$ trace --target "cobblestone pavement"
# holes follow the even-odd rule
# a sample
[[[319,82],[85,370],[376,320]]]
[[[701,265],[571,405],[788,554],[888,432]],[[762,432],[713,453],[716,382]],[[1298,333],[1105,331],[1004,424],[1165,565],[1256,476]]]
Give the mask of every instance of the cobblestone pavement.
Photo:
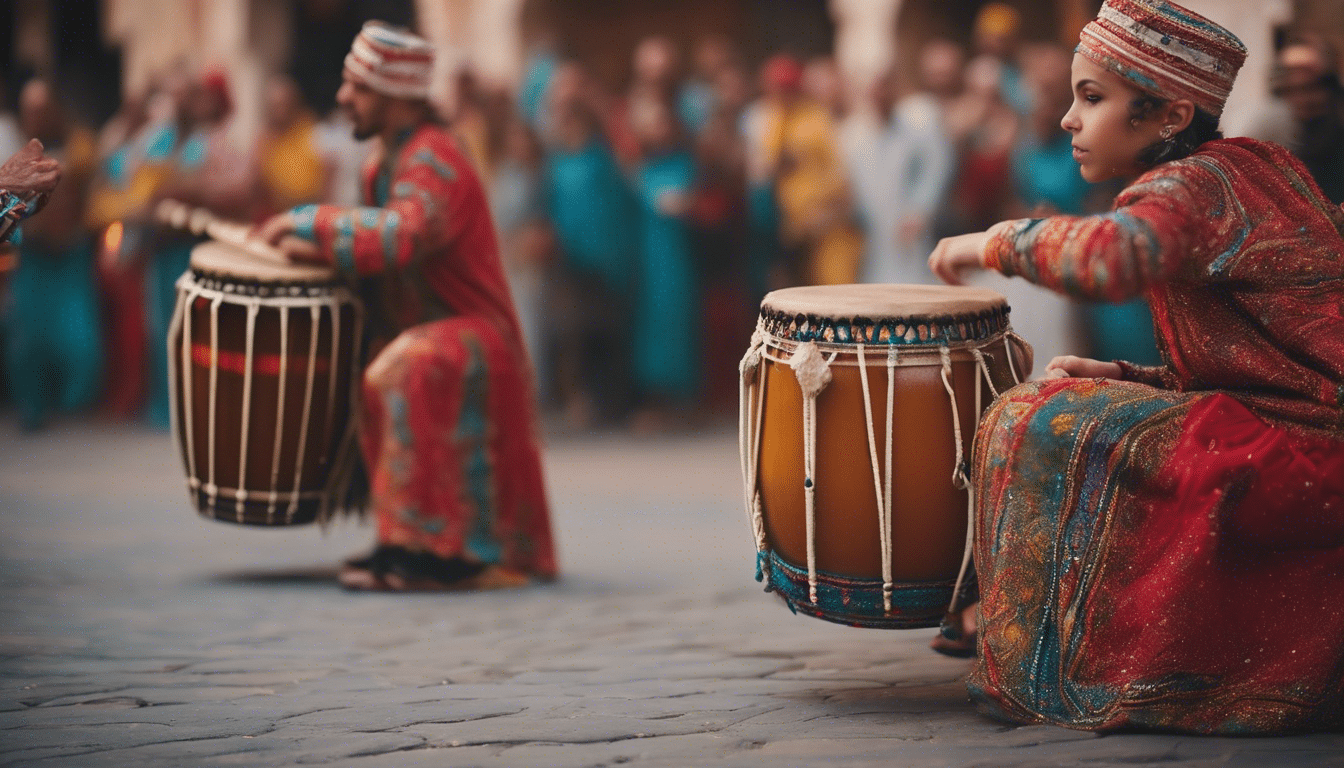
[[[1266,739],[1207,739],[1161,735],[1096,735],[1049,727],[1009,727],[976,714],[960,681],[969,665],[925,650],[931,631],[885,632],[839,627],[791,614],[752,582],[752,545],[741,511],[734,440],[729,431],[657,441],[621,437],[556,439],[548,464],[565,576],[558,584],[494,594],[396,596],[343,593],[333,582],[334,562],[369,545],[370,529],[345,523],[322,535],[318,529],[256,530],[200,520],[189,509],[180,468],[165,436],[126,428],[70,425],[29,439],[0,424],[0,766],[259,766],[322,764],[372,768],[412,766],[1113,766],[1344,766],[1344,734]]]

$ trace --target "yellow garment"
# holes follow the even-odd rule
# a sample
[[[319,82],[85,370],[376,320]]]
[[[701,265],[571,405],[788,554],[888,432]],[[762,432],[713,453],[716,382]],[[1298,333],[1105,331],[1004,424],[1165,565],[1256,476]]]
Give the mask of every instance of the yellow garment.
[[[824,107],[810,102],[799,102],[787,107],[772,103],[765,112],[763,146],[770,165],[778,170],[775,186],[784,242],[803,243],[808,252],[808,262],[804,267],[804,279],[816,284],[850,283],[856,280],[864,243],[851,221],[847,178],[833,122]]]
[[[165,162],[140,164],[136,169],[130,181],[123,190],[102,179],[95,184],[90,196],[86,220],[93,229],[100,230],[114,222],[145,213],[147,207],[157,191],[167,178],[170,170]]]
[[[297,205],[322,201],[326,193],[328,169],[318,148],[316,132],[317,122],[310,116],[306,115],[299,118],[282,133],[263,138],[259,149],[260,169],[263,185],[269,194],[272,205],[278,210],[286,210]]]

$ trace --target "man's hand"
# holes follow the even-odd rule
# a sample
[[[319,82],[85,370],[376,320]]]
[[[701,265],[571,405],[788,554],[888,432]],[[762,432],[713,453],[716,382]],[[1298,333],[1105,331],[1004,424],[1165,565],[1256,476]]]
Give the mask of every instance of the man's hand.
[[[1077,378],[1104,378],[1120,380],[1124,373],[1118,363],[1108,362],[1068,355],[1053,358],[1046,368],[1044,376],[1048,379],[1072,377]]]
[[[32,139],[23,148],[8,159],[0,168],[0,189],[23,198],[28,198],[36,194],[49,194],[54,190],[61,176],[60,163],[55,159],[44,155],[43,145],[38,139]]]
[[[323,261],[315,244],[294,235],[296,225],[292,212],[284,212],[273,216],[252,232],[252,237],[261,241],[275,248],[292,262],[319,262]]]

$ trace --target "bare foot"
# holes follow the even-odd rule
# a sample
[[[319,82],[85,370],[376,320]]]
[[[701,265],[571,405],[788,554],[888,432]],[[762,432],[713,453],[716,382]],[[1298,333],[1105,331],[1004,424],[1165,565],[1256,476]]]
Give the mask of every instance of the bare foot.
[[[968,658],[975,655],[977,642],[976,604],[972,604],[961,611],[957,622],[949,627],[946,619],[944,629],[930,642],[930,647],[938,653],[959,658]]]

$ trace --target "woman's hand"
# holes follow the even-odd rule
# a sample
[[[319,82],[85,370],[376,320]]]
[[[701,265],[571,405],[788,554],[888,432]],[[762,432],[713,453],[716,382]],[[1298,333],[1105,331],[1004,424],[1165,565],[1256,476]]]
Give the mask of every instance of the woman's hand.
[[[1076,378],[1105,378],[1118,380],[1122,378],[1123,372],[1119,364],[1074,356],[1073,355],[1054,357],[1046,367],[1044,377],[1047,379],[1071,377]]]
[[[988,232],[978,232],[941,239],[928,259],[928,266],[935,275],[944,282],[951,285],[963,285],[965,272],[978,269],[984,269],[984,251],[989,238]]]

